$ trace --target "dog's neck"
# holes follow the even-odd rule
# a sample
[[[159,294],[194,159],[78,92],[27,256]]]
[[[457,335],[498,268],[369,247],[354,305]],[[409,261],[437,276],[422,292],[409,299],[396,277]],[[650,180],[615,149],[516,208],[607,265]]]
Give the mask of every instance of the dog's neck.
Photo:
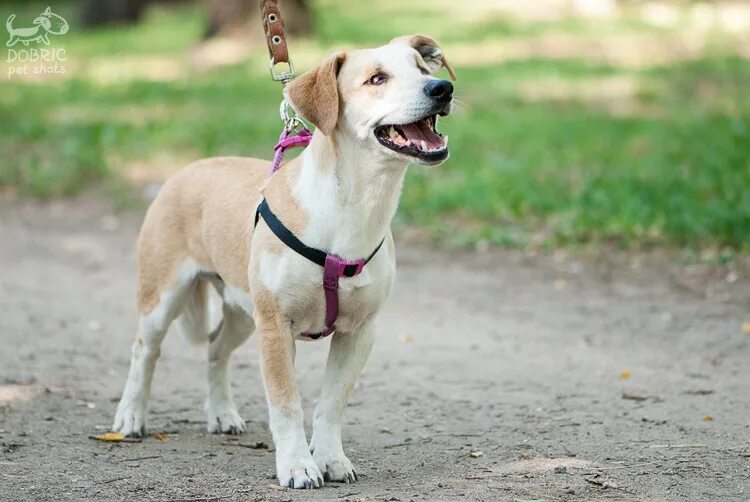
[[[316,131],[310,144],[304,152],[299,164],[300,174],[293,192],[308,217],[308,224],[300,238],[309,245],[335,253],[344,258],[351,259],[367,257],[386,235],[396,211],[408,163],[387,157],[382,153],[363,146],[361,141],[344,134],[337,135],[335,141]]]

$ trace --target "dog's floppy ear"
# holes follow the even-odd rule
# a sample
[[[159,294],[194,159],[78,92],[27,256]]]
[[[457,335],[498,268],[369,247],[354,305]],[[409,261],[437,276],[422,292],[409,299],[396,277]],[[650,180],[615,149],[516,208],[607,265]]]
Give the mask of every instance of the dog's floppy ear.
[[[444,55],[442,50],[434,39],[425,35],[416,34],[403,36],[391,40],[390,44],[403,44],[408,45],[415,49],[421,56],[433,74],[437,73],[443,66],[447,70],[452,80],[456,81],[457,77],[454,70],[448,63]]]
[[[286,87],[284,92],[287,100],[298,114],[315,125],[325,136],[330,136],[336,127],[339,114],[339,98],[337,78],[341,66],[346,59],[346,53],[338,52],[327,59],[318,67],[310,70],[295,79]]]

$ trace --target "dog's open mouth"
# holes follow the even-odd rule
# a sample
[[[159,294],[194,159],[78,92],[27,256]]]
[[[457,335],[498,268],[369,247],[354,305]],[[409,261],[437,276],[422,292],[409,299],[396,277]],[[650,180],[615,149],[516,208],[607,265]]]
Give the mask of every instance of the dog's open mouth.
[[[412,123],[404,124],[381,125],[375,129],[375,136],[382,145],[392,150],[430,163],[444,160],[448,157],[447,138],[436,131],[437,115],[431,115]]]

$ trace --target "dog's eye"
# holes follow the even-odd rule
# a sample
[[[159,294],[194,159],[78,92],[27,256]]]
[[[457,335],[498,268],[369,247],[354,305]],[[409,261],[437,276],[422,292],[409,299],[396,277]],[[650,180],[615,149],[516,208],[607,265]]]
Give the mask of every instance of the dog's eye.
[[[379,72],[374,75],[373,75],[369,78],[368,83],[371,85],[380,85],[386,82],[387,78],[386,74],[382,72]]]

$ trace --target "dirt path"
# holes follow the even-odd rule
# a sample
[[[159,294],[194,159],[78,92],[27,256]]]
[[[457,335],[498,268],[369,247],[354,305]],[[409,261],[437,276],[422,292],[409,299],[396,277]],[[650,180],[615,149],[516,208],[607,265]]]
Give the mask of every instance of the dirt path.
[[[574,259],[561,255],[528,256],[514,252],[451,256],[407,245],[399,245],[399,277],[395,291],[380,321],[381,335],[349,409],[345,446],[363,479],[354,485],[329,484],[322,490],[302,493],[275,489],[272,452],[248,447],[260,442],[271,444],[254,340],[239,350],[234,359],[234,382],[239,409],[248,421],[248,432],[238,439],[206,434],[202,406],[205,389],[205,348],[188,346],[177,333],[168,336],[156,374],[149,431],[166,433],[169,440],[114,445],[91,440],[88,436],[107,431],[125,377],[134,326],[134,242],[141,214],[108,217],[105,202],[83,200],[45,205],[0,201],[0,302],[4,314],[0,319],[0,500],[338,500],[737,500],[750,500],[750,337],[740,326],[750,319],[750,282],[725,269],[679,268],[664,258],[650,256]],[[298,370],[308,415],[317,396],[327,342],[300,344]]]

